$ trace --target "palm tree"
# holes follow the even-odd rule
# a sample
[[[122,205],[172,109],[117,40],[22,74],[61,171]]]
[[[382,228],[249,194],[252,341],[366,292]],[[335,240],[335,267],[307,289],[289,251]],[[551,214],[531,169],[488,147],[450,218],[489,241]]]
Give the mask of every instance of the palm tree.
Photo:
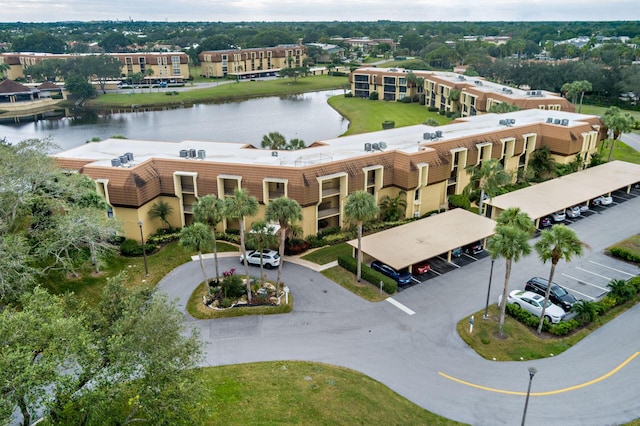
[[[579,103],[578,112],[580,112],[585,92],[589,92],[592,91],[592,85],[589,81],[585,80],[581,80],[579,81],[574,81],[570,83],[566,83],[561,87],[561,91],[566,93],[567,98],[570,98],[572,103],[576,104],[578,101],[578,96],[580,96]]]
[[[407,205],[406,198],[406,192],[402,189],[396,197],[392,198],[388,195],[383,196],[379,204],[381,220],[386,221],[397,221],[405,218]]]
[[[483,215],[484,211],[483,207],[485,194],[492,198],[498,194],[499,188],[511,182],[511,176],[503,168],[502,164],[496,159],[490,159],[482,162],[479,167],[473,166],[467,168],[467,173],[471,175],[471,179],[468,187],[473,187],[477,186],[480,190],[480,198],[478,203],[479,209],[479,214]]]
[[[266,208],[266,219],[269,221],[278,222],[280,226],[279,234],[280,232],[279,253],[281,258],[278,270],[276,285],[276,294],[279,295],[279,287],[281,282],[281,278],[286,238],[287,234],[291,231],[296,221],[302,220],[302,209],[297,201],[286,197],[279,197],[268,204]]]
[[[509,282],[513,261],[519,261],[520,257],[528,255],[532,250],[528,242],[533,232],[534,227],[532,221],[527,214],[523,212],[518,208],[509,208],[502,213],[498,218],[498,224],[496,227],[494,235],[490,237],[487,243],[487,248],[493,258],[501,257],[505,259],[506,264],[505,273],[505,281],[502,295],[500,301],[500,316],[499,335],[503,337],[503,329],[505,316]]]
[[[287,144],[286,139],[281,133],[277,132],[271,132],[263,136],[261,144],[262,148],[267,148],[273,150],[284,150]]]
[[[533,152],[529,161],[528,165],[533,171],[533,173],[536,178],[540,178],[546,175],[553,174],[555,173],[556,167],[555,161],[551,154],[550,149],[546,146],[541,147],[543,148],[537,149]]]
[[[498,216],[497,221],[498,225],[509,226],[513,226],[523,231],[529,235],[529,237],[533,236],[536,229],[534,224],[530,217],[518,207],[513,207],[505,210]]]
[[[583,252],[583,248],[586,244],[579,239],[575,231],[561,224],[557,224],[550,229],[543,230],[538,241],[534,246],[541,260],[545,263],[551,259],[551,268],[538,328],[536,333],[541,334],[544,321],[544,316],[547,304],[549,299],[554,275],[557,264],[562,258],[568,263],[574,256],[581,256]]]
[[[159,218],[162,222],[166,224],[168,229],[171,229],[171,225],[168,221],[168,217],[172,214],[173,208],[167,202],[161,201],[157,201],[159,202],[154,203],[150,209],[148,214],[151,219]]]
[[[576,313],[576,317],[580,319],[583,324],[587,324],[595,320],[598,314],[598,311],[595,303],[590,301],[584,300],[579,300],[572,306],[571,311]]]
[[[306,144],[305,144],[304,140],[297,138],[293,138],[285,145],[284,149],[287,150],[296,150],[306,148]]]
[[[249,276],[248,264],[246,252],[245,237],[245,225],[244,221],[246,216],[254,216],[258,211],[258,202],[256,198],[250,195],[246,189],[242,189],[236,188],[234,191],[234,196],[225,200],[225,209],[227,217],[239,220],[240,242],[242,255],[244,260],[245,274],[247,286],[248,298],[249,304],[251,301],[251,286],[248,278]]]
[[[266,221],[257,221],[252,224],[250,233],[247,237],[248,242],[258,250],[260,254],[260,273],[261,281],[264,285],[263,250],[272,247],[277,243],[277,239],[274,233],[274,227],[267,224]],[[282,265],[282,255],[279,263]],[[276,295],[278,294],[278,290],[276,288]]]
[[[633,127],[633,118],[628,113],[624,113],[617,107],[611,107],[607,109],[602,117],[602,122],[607,129],[613,133],[613,140],[611,143],[608,159],[607,161],[611,161],[615,143],[621,134],[631,131]]]
[[[362,228],[363,222],[373,219],[378,215],[379,209],[376,204],[375,197],[371,194],[362,190],[354,192],[348,196],[344,208],[344,213],[348,221],[357,223],[358,244],[357,253],[357,281],[360,282],[361,278],[361,272],[362,254],[361,250],[362,236]]]
[[[213,249],[216,277],[216,282],[219,282],[219,266],[217,253],[216,232],[216,227],[224,220],[224,210],[225,206],[224,201],[211,194],[202,197],[193,205],[193,212],[195,221],[206,224],[210,227],[213,243]]]
[[[212,240],[211,233],[206,224],[200,223],[194,223],[193,225],[183,228],[180,235],[179,244],[187,249],[197,251],[204,281],[207,286],[208,291],[210,294],[210,287],[207,282],[207,277],[202,256],[202,250],[206,249],[211,244]]]

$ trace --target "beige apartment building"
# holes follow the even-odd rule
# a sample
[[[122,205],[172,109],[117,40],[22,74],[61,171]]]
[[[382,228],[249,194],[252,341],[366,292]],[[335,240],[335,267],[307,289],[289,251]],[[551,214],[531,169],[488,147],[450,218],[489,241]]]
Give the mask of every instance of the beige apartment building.
[[[116,58],[122,63],[121,74],[123,78],[134,73],[140,73],[144,75],[146,80],[150,82],[168,81],[179,83],[189,78],[189,59],[187,54],[183,52],[132,52],[130,53],[108,53],[104,54]],[[6,72],[6,77],[12,80],[27,79],[29,74],[28,67],[47,60],[56,59],[64,60],[81,56],[97,55],[95,54],[56,54],[28,52],[24,53],[0,53],[0,63],[8,64],[9,68]]]
[[[299,43],[289,45],[279,45],[274,47],[210,51],[203,51],[199,56],[201,64],[201,76],[213,78],[230,76],[242,79],[276,76],[278,71],[283,68],[302,66],[307,56],[307,48]]]
[[[431,107],[463,117],[469,117],[488,112],[492,105],[503,103],[517,106],[523,109],[534,109],[575,112],[575,108],[569,101],[555,93],[542,90],[524,90],[490,82],[480,77],[471,77],[452,72],[425,71],[390,68],[363,67],[355,70],[350,74],[351,92],[356,97],[369,98],[372,92],[377,92],[379,100],[396,101],[419,94],[424,94],[426,107]],[[423,86],[417,87],[406,79],[409,72],[424,80]]]
[[[461,193],[470,180],[466,167],[476,166],[491,158],[499,159],[506,170],[514,173],[527,168],[532,152],[546,145],[560,164],[573,161],[579,153],[587,162],[604,136],[599,117],[563,111],[532,109],[505,114],[486,114],[458,119],[447,125],[436,127],[418,125],[313,142],[308,148],[295,151],[273,151],[242,143],[187,141],[175,143],[112,139],[84,145],[53,155],[62,168],[78,171],[91,177],[110,206],[110,214],[122,220],[126,237],[139,239],[138,221],[142,221],[145,235],[155,232],[163,224],[148,217],[148,210],[160,199],[173,206],[173,214],[169,219],[173,226],[180,227],[193,223],[192,206],[202,195],[213,194],[223,198],[233,196],[234,189],[243,188],[260,201],[259,214],[246,222],[264,218],[266,204],[282,195],[297,200],[303,208],[302,230],[305,236],[315,234],[325,228],[346,225],[343,210],[346,197],[355,190],[366,190],[379,200],[386,195],[394,197],[404,190],[407,202],[406,217],[418,217],[447,206],[448,195]],[[238,228],[238,222],[228,221],[220,225],[220,230]]]

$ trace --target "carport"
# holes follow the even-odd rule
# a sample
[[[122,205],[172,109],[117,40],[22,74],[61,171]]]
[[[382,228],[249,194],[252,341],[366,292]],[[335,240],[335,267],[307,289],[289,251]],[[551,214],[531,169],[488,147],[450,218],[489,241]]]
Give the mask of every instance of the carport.
[[[475,214],[463,209],[455,209],[373,234],[362,238],[362,250],[365,263],[373,259],[383,262],[397,270],[404,269],[424,260],[446,253],[450,262],[451,250],[488,237],[493,235],[496,223],[494,220]],[[357,239],[348,242],[356,251],[358,244]]]
[[[585,203],[601,195],[609,194],[613,191],[626,187],[628,192],[633,184],[640,181],[640,165],[621,161],[614,161],[593,167],[512,192],[498,196],[485,202],[491,209],[490,216],[494,219],[503,211],[511,207],[518,207],[538,223],[538,219],[569,207]]]

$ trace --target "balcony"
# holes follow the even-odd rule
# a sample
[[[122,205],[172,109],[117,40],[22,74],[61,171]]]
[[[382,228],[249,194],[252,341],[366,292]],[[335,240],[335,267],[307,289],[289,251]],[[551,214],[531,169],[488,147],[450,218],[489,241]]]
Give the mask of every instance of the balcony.
[[[338,187],[328,187],[322,189],[322,198],[325,198],[338,195],[340,194],[340,188]]]
[[[327,208],[320,210],[319,208],[318,213],[318,219],[325,219],[331,217],[338,216],[340,213],[340,209],[337,207],[329,207],[331,208]]]

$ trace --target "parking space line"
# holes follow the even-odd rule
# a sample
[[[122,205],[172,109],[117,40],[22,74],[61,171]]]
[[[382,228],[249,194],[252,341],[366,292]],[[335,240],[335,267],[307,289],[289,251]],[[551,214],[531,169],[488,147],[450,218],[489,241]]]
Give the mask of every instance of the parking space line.
[[[392,298],[390,297],[385,300],[409,315],[414,315],[415,313],[414,311]]]
[[[441,276],[442,274],[443,273],[438,273],[440,272],[433,270],[435,269],[430,269],[430,272],[434,272],[437,276]]]
[[[590,260],[589,262],[594,264],[620,273],[623,274],[627,275],[631,277],[635,276],[635,275],[618,269],[602,264],[595,262]]]
[[[571,292],[575,293],[581,296],[588,298],[592,300],[596,300],[596,297],[591,296],[584,293],[578,291],[572,288],[568,287],[565,287],[570,290],[571,290]]]
[[[610,280],[613,278],[605,276],[604,276],[588,270],[578,267],[575,268],[578,270],[580,270],[585,272],[589,274],[596,275],[594,276],[600,277],[604,279]]]
[[[574,280],[578,281],[580,283],[594,287],[604,291],[606,292],[610,291],[606,288],[604,288],[591,283],[585,281],[567,274],[563,273],[562,275]]]

